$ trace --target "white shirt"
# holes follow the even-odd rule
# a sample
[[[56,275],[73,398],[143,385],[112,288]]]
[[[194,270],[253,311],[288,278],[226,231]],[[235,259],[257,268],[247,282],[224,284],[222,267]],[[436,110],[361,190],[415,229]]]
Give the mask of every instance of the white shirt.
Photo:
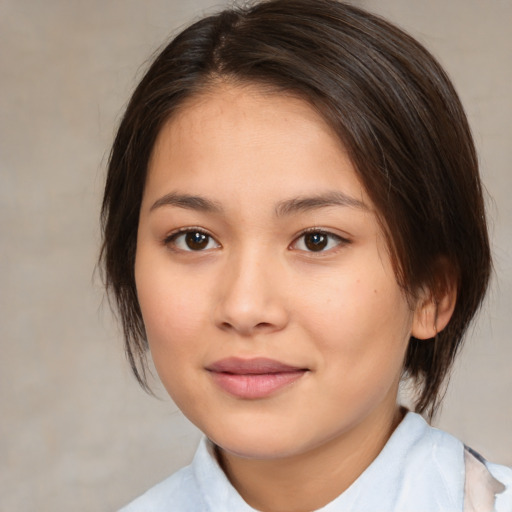
[[[449,434],[431,427],[420,415],[409,412],[392,435],[379,455],[349,488],[317,512],[512,512],[512,468],[488,463],[469,450],[458,440]],[[203,437],[191,465],[184,468],[151,489],[124,508],[119,512],[256,512],[242,498],[231,484],[216,460],[212,443]]]

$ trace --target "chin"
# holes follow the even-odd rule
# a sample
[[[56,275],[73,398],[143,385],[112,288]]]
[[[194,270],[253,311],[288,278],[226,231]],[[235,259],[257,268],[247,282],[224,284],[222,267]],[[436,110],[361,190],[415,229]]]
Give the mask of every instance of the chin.
[[[285,458],[299,454],[308,450],[307,433],[299,436],[287,429],[277,427],[273,428],[269,425],[262,428],[265,422],[255,422],[247,428],[239,426],[236,428],[216,428],[211,432],[205,431],[209,439],[223,450],[235,456],[243,458],[264,460]],[[296,441],[300,438],[300,442]]]
[[[259,439],[259,441],[246,439],[237,442],[215,443],[224,451],[241,458],[264,460],[281,459],[297,455],[301,450],[296,446],[289,446],[280,440]]]

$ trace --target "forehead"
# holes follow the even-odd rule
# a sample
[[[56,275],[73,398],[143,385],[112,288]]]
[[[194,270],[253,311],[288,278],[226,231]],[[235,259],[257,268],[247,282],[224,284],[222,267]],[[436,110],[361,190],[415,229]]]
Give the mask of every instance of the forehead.
[[[344,188],[359,199],[369,202],[348,155],[336,134],[312,106],[301,98],[287,94],[267,91],[255,86],[231,86],[223,85],[206,91],[187,100],[162,128],[154,146],[148,170],[147,188],[192,186],[199,187],[217,186],[220,178],[227,189],[252,182],[254,186],[278,186],[286,182],[291,190],[300,179],[301,187],[309,186],[312,192],[328,187]]]
[[[280,91],[256,84],[248,84],[236,85],[228,83],[222,83],[211,85],[188,98],[179,105],[160,131],[154,149],[154,153],[163,139],[185,137],[186,139],[202,137],[206,134],[214,142],[219,142],[220,137],[215,137],[217,133],[221,135],[226,131],[231,131],[232,143],[236,144],[239,139],[232,136],[243,126],[240,136],[249,134],[256,139],[262,139],[271,128],[283,128],[283,137],[280,137],[280,142],[284,142],[287,127],[294,129],[294,136],[300,136],[304,141],[313,126],[315,134],[325,134],[339,151],[346,151],[334,132],[309,102],[295,94]]]

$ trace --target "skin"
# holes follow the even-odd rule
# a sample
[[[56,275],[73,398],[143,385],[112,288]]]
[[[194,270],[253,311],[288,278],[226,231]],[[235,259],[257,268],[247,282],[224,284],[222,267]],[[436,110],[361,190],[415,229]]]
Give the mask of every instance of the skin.
[[[250,505],[264,511],[295,512],[318,509],[343,492],[372,463],[403,416],[395,400],[410,333],[427,338],[434,323],[429,301],[410,304],[396,281],[389,254],[373,207],[340,141],[316,112],[302,100],[281,94],[264,92],[252,86],[242,87],[223,84],[188,102],[161,130],[152,155],[140,213],[135,272],[138,295],[154,363],[164,386],[185,415],[219,446],[219,458],[231,482]],[[264,357],[307,370],[299,379],[264,398],[246,399],[234,396],[218,386],[207,367],[227,357],[249,358]],[[324,250],[311,251],[302,232],[310,228],[330,233]],[[207,235],[204,250],[190,250],[183,229],[194,233],[198,228]],[[324,200],[298,203],[297,199],[320,197]]]

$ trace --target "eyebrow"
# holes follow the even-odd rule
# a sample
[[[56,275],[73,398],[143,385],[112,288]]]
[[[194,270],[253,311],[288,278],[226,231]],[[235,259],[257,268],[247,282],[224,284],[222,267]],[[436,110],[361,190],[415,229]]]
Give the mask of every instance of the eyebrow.
[[[218,213],[222,212],[222,208],[219,203],[200,196],[172,192],[165,195],[154,202],[150,209],[150,212],[158,208],[165,206],[173,206],[181,208],[199,211],[207,213]]]
[[[300,212],[304,212],[334,206],[350,207],[368,211],[369,209],[365,203],[341,192],[337,191],[311,196],[301,196],[282,201],[277,204],[275,208],[275,212],[276,216],[281,217]],[[216,202],[201,196],[171,192],[156,200],[150,208],[150,212],[164,206],[171,206],[209,213],[222,213],[223,209],[221,205]]]
[[[329,192],[309,197],[309,196],[298,197],[279,202],[276,206],[275,210],[277,216],[284,216],[299,212],[305,212],[322,208],[334,206],[350,207],[366,211],[370,210],[364,202],[338,191],[334,192]]]

